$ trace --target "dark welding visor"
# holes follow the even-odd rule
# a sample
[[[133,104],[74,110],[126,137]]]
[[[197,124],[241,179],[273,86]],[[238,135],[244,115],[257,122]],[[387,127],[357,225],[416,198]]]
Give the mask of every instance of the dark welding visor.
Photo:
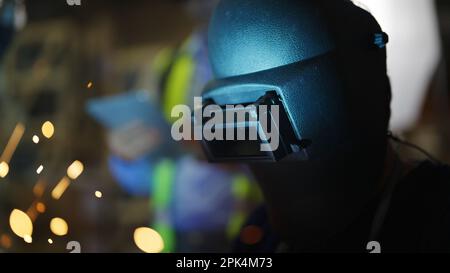
[[[208,141],[203,138],[202,145],[210,161],[215,162],[237,161],[260,162],[258,161],[274,162],[282,160],[292,154],[297,154],[297,161],[299,156],[306,160],[306,152],[303,150],[308,141],[299,141],[296,136],[283,104],[276,92],[272,91],[266,93],[255,102],[251,103],[231,105],[217,105],[222,109],[223,117],[223,124],[214,124],[212,130],[222,129],[224,138],[220,140],[216,139]],[[262,149],[263,145],[267,147],[274,143],[278,144],[275,149],[267,150]],[[203,103],[203,112],[208,105],[214,104],[214,101],[208,100]],[[240,119],[236,118],[242,110],[245,112],[244,119]],[[211,118],[203,118],[202,126],[205,126]],[[278,115],[273,112],[274,107],[275,105],[278,110]],[[263,119],[262,115],[265,115],[266,122],[261,122]],[[267,132],[278,132],[274,134],[268,135]],[[238,135],[246,137],[240,139]],[[231,140],[228,136],[234,136]],[[274,137],[278,137],[275,141]]]

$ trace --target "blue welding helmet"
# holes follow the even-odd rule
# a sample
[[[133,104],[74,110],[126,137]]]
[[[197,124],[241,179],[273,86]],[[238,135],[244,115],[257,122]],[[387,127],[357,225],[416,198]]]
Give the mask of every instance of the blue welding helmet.
[[[252,162],[251,166],[262,188],[277,229],[303,247],[316,243],[309,240],[329,238],[348,227],[376,195],[386,153],[391,93],[389,80],[386,70],[386,45],[388,37],[370,14],[346,0],[221,0],[211,21],[209,32],[209,49],[210,59],[216,79],[207,86],[203,94],[204,106],[214,104],[226,109],[225,105],[279,105],[280,111],[277,126],[280,130],[280,138],[278,150],[271,152],[260,152],[258,142],[217,140],[203,142],[206,153],[211,161],[241,161]],[[223,127],[232,128],[234,124],[224,124]]]
[[[327,157],[330,153],[330,149],[336,149],[335,153],[345,153],[348,145],[357,144],[349,141],[356,134],[361,136],[379,133],[380,129],[385,127],[389,118],[389,109],[375,109],[367,116],[355,116],[357,105],[348,105],[355,101],[366,107],[373,100],[384,100],[389,104],[390,96],[387,92],[372,95],[368,89],[388,90],[389,81],[386,76],[385,47],[387,37],[372,17],[362,25],[358,25],[354,14],[359,13],[356,17],[368,15],[348,1],[327,1],[325,9],[321,7],[320,1],[291,1],[285,0],[239,1],[228,0],[220,2],[210,23],[209,36],[209,53],[216,80],[208,85],[203,95],[205,105],[216,104],[221,106],[230,105],[279,105],[280,144],[277,150],[272,152],[259,152],[259,141],[205,141],[204,145],[208,156],[213,161],[239,160],[246,161],[278,161],[288,158],[296,160]],[[340,12],[340,17],[326,14]],[[367,128],[366,124],[372,124],[372,128]],[[346,2],[343,6],[336,2]],[[348,18],[345,13],[353,13]],[[351,5],[351,9],[344,8]],[[385,76],[380,78],[380,73]]]

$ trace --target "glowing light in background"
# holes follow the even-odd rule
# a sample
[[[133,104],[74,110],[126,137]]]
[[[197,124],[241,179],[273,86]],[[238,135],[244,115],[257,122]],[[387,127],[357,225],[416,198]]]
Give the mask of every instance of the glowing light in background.
[[[0,178],[4,178],[8,175],[9,171],[9,167],[8,163],[7,163],[3,161],[3,162],[0,163]]]
[[[42,202],[38,202],[37,204],[36,202],[36,211],[42,214],[43,213],[45,213],[46,209],[45,203],[44,205]]]
[[[90,89],[93,87],[93,82],[90,81],[87,85],[87,88]]]
[[[53,240],[50,238],[49,237],[48,242],[49,244],[53,244]]]
[[[241,241],[245,244],[249,245],[253,245],[259,243],[263,237],[263,232],[261,228],[257,226],[251,225],[244,228],[243,229],[241,235]]]
[[[48,139],[50,139],[54,134],[55,130],[54,126],[50,121],[46,121],[42,126],[41,130],[43,135]]]
[[[38,144],[40,140],[40,138],[36,135],[35,134],[32,138],[32,141],[36,144]]]
[[[68,167],[67,172],[67,176],[69,177],[63,177],[55,187],[51,193],[53,198],[57,200],[59,200],[66,190],[70,185],[71,181],[70,179],[74,180],[78,178],[83,172],[84,171],[84,167],[82,163],[79,160],[75,161]]]
[[[102,198],[103,195],[101,191],[97,191],[96,190],[95,195],[97,198]]]
[[[134,241],[138,248],[144,252],[149,253],[159,253],[163,251],[164,247],[164,243],[162,238],[160,234],[154,230],[150,228],[144,227],[140,227],[142,228],[137,228],[134,233]]]
[[[404,131],[414,126],[418,119],[425,100],[426,92],[441,58],[441,45],[438,21],[434,1],[428,0],[353,0],[356,4],[372,13],[376,18],[385,32],[391,37],[387,47],[388,61],[388,73],[391,80],[393,96],[392,107],[391,129],[395,131]]]
[[[44,168],[43,165],[40,165],[36,171],[37,174],[41,174],[41,172],[42,172]]]
[[[10,215],[9,222],[11,230],[18,236],[24,239],[26,235],[31,236],[33,232],[33,224],[29,216],[24,212],[20,210],[16,209],[14,209],[11,213]]]
[[[29,235],[25,235],[24,237],[24,241],[29,244],[33,243],[32,242],[32,237]]]
[[[74,180],[78,178],[83,172],[84,171],[84,167],[82,163],[81,162],[77,160],[78,161],[74,161],[68,168],[67,171],[67,175],[70,179]]]
[[[68,232],[68,225],[66,221],[64,219],[60,218],[53,218],[50,223],[50,228],[53,233],[58,236],[65,236]]]
[[[62,178],[52,191],[51,195],[55,200],[59,200],[66,190],[70,184],[70,180],[66,177]]]
[[[0,238],[0,243],[3,248],[7,249],[11,248],[12,244],[12,242],[11,237],[5,234],[3,234]]]
[[[15,128],[0,158],[0,162],[1,161],[8,163],[9,163],[16,149],[22,138],[25,131],[25,128],[23,124],[19,123],[18,123]]]
[[[35,185],[33,188],[33,193],[37,198],[41,198],[43,196],[46,186],[46,182],[43,180],[39,180]]]

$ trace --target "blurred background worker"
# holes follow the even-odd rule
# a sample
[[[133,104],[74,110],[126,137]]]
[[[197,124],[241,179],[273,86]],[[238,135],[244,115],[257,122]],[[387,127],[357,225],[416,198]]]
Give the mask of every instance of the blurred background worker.
[[[136,102],[135,106],[123,104],[110,113],[109,119],[119,120],[139,107],[156,108],[156,113],[145,123],[145,114],[140,113],[134,120],[130,120],[122,126],[109,126],[109,143],[113,154],[109,159],[109,165],[112,173],[123,189],[130,194],[149,198],[153,218],[149,224],[162,235],[166,252],[210,252],[229,251],[231,242],[237,235],[249,212],[260,201],[256,185],[246,169],[241,166],[219,166],[209,164],[200,154],[200,148],[193,143],[177,143],[172,140],[169,127],[159,107],[150,102],[141,107]],[[121,103],[128,97],[142,96],[145,91],[140,91],[109,98],[91,101],[91,112],[93,107],[106,108],[105,101],[115,100]]]
[[[242,166],[211,165],[201,155],[201,147],[195,142],[178,144],[171,139],[169,124],[172,120],[171,113],[173,106],[184,104],[192,107],[194,96],[200,96],[203,86],[213,77],[208,59],[206,30],[206,26],[215,1],[202,1],[194,0],[185,2],[187,11],[196,19],[200,19],[199,26],[190,37],[178,47],[164,49],[157,55],[154,65],[154,72],[159,74],[158,94],[153,94],[154,101],[147,106],[159,110],[160,114],[147,124],[130,122],[109,131],[109,144],[113,153],[109,161],[112,173],[125,190],[134,195],[150,196],[151,205],[154,210],[154,221],[151,225],[159,232],[164,240],[166,252],[213,252],[230,250],[231,243],[239,232],[249,211],[259,202],[258,191],[249,174]],[[128,112],[133,111],[133,105],[124,105],[122,110]],[[116,114],[111,113],[111,118],[118,119],[121,110],[117,109]],[[161,122],[164,117],[167,123]]]

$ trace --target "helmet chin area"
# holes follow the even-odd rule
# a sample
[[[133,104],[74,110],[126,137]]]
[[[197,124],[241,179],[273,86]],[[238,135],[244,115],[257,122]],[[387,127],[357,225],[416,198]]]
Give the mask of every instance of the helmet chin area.
[[[375,199],[378,192],[381,167],[364,158],[356,158],[352,160],[343,157],[340,161],[328,162],[314,160],[291,162],[281,162],[277,164],[255,163],[250,165],[253,172],[262,190],[271,218],[271,225],[275,230],[285,241],[290,243],[289,247],[296,251],[319,251],[335,238],[347,231],[351,226],[363,213],[365,208]]]

